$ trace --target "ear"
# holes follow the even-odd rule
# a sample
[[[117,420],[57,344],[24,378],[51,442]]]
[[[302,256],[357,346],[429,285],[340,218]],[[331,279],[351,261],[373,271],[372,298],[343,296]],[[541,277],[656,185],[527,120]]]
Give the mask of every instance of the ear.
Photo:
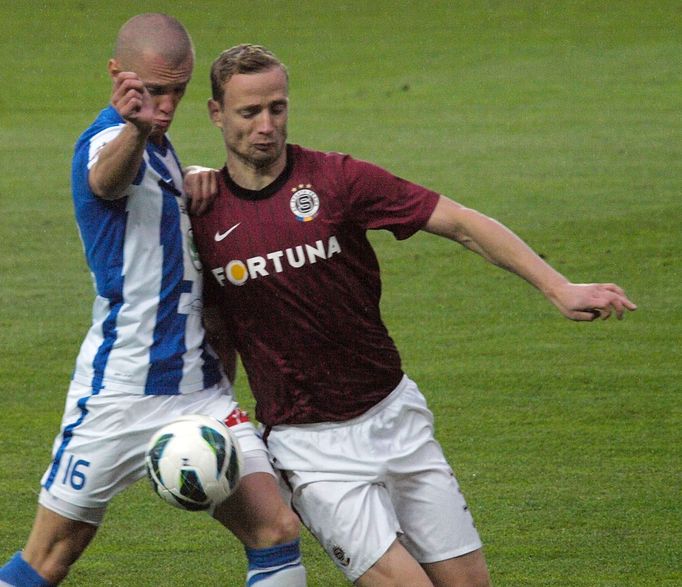
[[[122,70],[120,65],[115,58],[111,58],[108,62],[107,67],[109,74],[112,79],[115,79]]]
[[[208,110],[209,116],[214,125],[218,127],[218,128],[222,128],[222,118],[221,116],[222,108],[219,102],[210,98],[207,103]]]

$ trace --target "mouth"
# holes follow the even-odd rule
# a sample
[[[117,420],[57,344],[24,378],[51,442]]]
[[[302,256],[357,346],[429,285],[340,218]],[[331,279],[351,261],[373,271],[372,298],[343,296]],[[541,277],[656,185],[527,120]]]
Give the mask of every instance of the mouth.
[[[264,143],[257,143],[253,144],[253,148],[257,151],[263,153],[269,153],[276,149],[277,144],[274,142],[268,142]]]

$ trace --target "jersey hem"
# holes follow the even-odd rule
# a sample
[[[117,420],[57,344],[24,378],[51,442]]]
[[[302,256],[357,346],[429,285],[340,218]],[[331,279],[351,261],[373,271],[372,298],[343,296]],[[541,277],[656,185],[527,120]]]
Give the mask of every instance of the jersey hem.
[[[138,395],[178,395],[194,393],[206,389],[210,388],[221,382],[222,376],[218,375],[210,380],[207,385],[204,379],[194,383],[186,383],[179,387],[157,388],[152,391],[148,391],[145,385],[135,384],[127,384],[119,381],[108,379],[103,379],[99,388],[114,392]],[[85,376],[74,373],[72,380],[77,383],[85,386],[92,387],[94,376]]]
[[[406,387],[410,379],[404,372],[399,383],[390,393],[359,416],[347,420],[318,422],[298,424],[290,424],[284,423],[271,426],[265,426],[266,436],[271,432],[275,432],[286,429],[296,428],[310,430],[321,429],[326,430],[330,428],[349,426],[363,421],[372,417],[394,401]]]

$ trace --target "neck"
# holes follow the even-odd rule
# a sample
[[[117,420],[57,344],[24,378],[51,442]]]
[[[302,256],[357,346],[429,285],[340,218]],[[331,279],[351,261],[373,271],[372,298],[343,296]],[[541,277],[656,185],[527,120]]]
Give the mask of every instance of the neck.
[[[286,149],[281,156],[275,161],[269,165],[261,167],[255,166],[235,155],[228,157],[226,165],[230,176],[235,183],[241,187],[250,190],[258,191],[270,185],[285,169],[287,160],[286,155]]]

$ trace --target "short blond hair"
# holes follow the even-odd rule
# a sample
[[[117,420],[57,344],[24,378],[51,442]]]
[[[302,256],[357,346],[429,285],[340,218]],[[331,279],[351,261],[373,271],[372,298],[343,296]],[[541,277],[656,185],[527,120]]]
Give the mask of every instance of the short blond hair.
[[[287,68],[274,54],[263,46],[251,44],[240,44],[224,51],[214,61],[211,67],[210,75],[212,94],[213,99],[222,104],[224,97],[224,85],[234,74],[247,74],[263,72],[276,67],[281,68],[288,77]]]

